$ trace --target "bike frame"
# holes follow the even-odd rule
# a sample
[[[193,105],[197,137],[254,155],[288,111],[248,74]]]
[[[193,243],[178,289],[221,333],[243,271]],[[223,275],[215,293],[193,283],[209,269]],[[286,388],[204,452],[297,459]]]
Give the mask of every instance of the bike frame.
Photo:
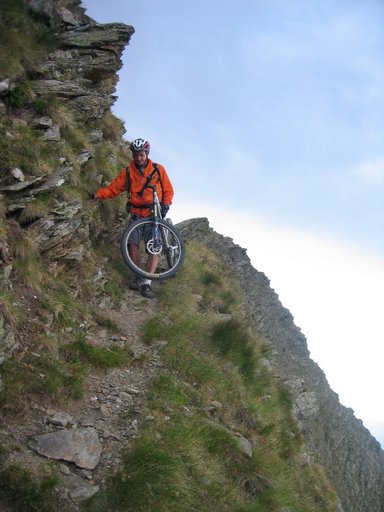
[[[151,188],[153,193],[153,199],[151,209],[151,215],[153,223],[152,230],[152,238],[147,244],[147,249],[150,254],[155,255],[161,252],[162,248],[162,240],[159,228],[158,219],[162,219],[161,212],[161,208],[157,192],[155,185],[149,185],[145,188]]]

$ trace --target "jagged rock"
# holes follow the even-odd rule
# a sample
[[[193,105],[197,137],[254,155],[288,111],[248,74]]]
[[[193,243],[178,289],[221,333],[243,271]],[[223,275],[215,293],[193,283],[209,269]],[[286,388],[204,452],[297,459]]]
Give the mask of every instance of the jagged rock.
[[[97,24],[84,26],[81,30],[73,30],[66,33],[62,34],[62,39],[65,47],[96,48],[108,49],[114,51],[119,48],[122,50],[129,40],[134,31],[133,27],[120,23],[112,23],[108,24]]]
[[[65,24],[70,25],[77,27],[81,25],[81,20],[76,17],[75,16],[72,12],[67,9],[63,7],[57,10],[57,11],[61,17],[62,20]]]
[[[52,19],[54,16],[55,9],[53,0],[28,0],[27,3],[29,8],[35,13],[43,17],[48,19]]]
[[[30,230],[33,234],[37,243],[40,253],[45,254],[49,257],[51,261],[59,259],[81,261],[84,255],[85,247],[81,241],[85,239],[86,226],[82,224],[81,220],[77,215],[82,208],[82,204],[80,200],[75,200],[70,203],[57,204],[57,207],[51,210],[48,218],[41,218],[37,220],[30,226]]]
[[[36,183],[41,182],[44,178],[44,176],[40,176],[28,180],[23,182],[21,182],[11,185],[0,187],[0,191],[7,192],[17,192],[31,187]]]
[[[42,67],[42,76],[45,80],[64,81],[68,81],[68,79],[77,79],[80,77],[85,77],[90,79],[89,85],[93,84],[97,81],[104,79],[112,74],[116,60],[113,53],[100,50],[88,50],[88,54],[84,49],[75,49],[58,49],[50,55],[50,60],[45,63]],[[51,86],[57,87],[57,85],[53,84]]]
[[[23,182],[25,181],[25,177],[21,169],[17,168],[15,168],[11,170],[11,173],[14,178],[21,182]]]
[[[121,55],[124,48],[134,31],[133,27],[119,23],[100,25],[93,23],[61,34],[62,42],[62,47],[52,53],[49,60],[42,68],[43,79],[33,81],[33,87],[36,94],[53,94],[67,99],[76,117],[81,119],[88,118],[92,119],[99,118],[110,108],[116,98],[111,96],[115,89],[116,71],[121,65]],[[94,86],[95,82],[102,84],[97,90]],[[107,82],[106,78],[113,78],[114,80]]]
[[[9,213],[16,212],[19,210],[23,210],[27,205],[27,203],[31,201],[31,198],[23,198],[22,201],[24,202],[14,203],[8,204],[6,207],[6,213]]]
[[[59,468],[60,472],[64,475],[68,476],[72,474],[70,470],[66,464],[60,463]]]
[[[31,449],[46,457],[75,463],[78,467],[86,469],[94,469],[99,462],[102,449],[96,430],[93,428],[86,428],[75,430],[61,430],[45,434],[38,435],[30,438],[28,445]]]
[[[223,406],[222,403],[221,403],[217,401],[210,401],[208,404],[208,411],[210,412],[214,412],[218,410],[222,409]]]
[[[80,471],[81,475],[85,477],[85,478],[89,480],[93,480],[93,475],[92,471],[86,470],[84,469]]]
[[[41,129],[45,130],[52,127],[53,126],[53,122],[51,118],[47,116],[41,116],[43,117],[36,118],[32,121],[32,125],[34,128]]]
[[[64,203],[58,203],[56,207],[51,209],[51,214],[54,216],[55,220],[68,220],[73,219],[76,215],[82,208],[82,204],[80,200],[73,200],[72,202]]]
[[[105,418],[107,418],[111,416],[111,413],[107,405],[103,404],[101,404],[100,407],[100,411],[101,415]]]
[[[83,79],[77,78],[79,79],[71,81],[51,80],[35,80],[32,85],[36,94],[44,95],[42,94],[51,94],[59,96],[65,98],[77,97],[81,97],[85,96],[90,93],[89,89],[91,85],[91,81],[83,78]]]
[[[7,324],[0,309],[0,365],[4,361],[5,357],[14,351],[19,345],[16,339],[15,335],[12,330]]]
[[[108,90],[108,95],[93,89],[93,81],[83,78],[79,78],[70,81],[50,80],[38,80],[33,82],[33,88],[36,94],[40,95],[45,94],[52,94],[66,99],[75,117],[83,120],[87,118],[93,119],[96,118],[101,118],[114,102],[116,98],[109,95],[112,90]]]
[[[119,398],[123,401],[129,403],[133,403],[133,400],[132,395],[124,391],[121,391],[119,394]]]
[[[126,389],[126,392],[132,395],[136,395],[140,394],[140,390],[139,390],[135,388],[130,387]]]
[[[70,3],[70,12],[68,9],[69,6],[67,1],[63,0],[27,0],[28,7],[37,15],[38,15],[47,21],[52,28],[57,28],[61,25],[80,26],[81,24],[88,23],[91,21],[89,17],[84,14],[84,8],[80,7],[80,0],[75,0]]]
[[[12,121],[12,127],[15,128],[22,127],[26,127],[28,124],[26,120],[25,119],[17,118],[13,118]]]
[[[68,103],[76,114],[77,118],[83,119],[87,118],[91,120],[97,119],[101,119],[106,111],[110,109],[117,97],[109,96],[102,95],[104,94],[94,93],[91,95],[87,94],[87,95],[80,96],[69,100]]]
[[[305,418],[305,420],[319,413],[319,406],[317,394],[313,391],[309,392],[303,392],[295,397],[293,407],[293,413],[295,417],[301,420]]]
[[[0,95],[5,94],[3,93],[8,93],[8,92],[10,89],[10,85],[11,83],[9,78],[7,78],[5,79],[0,81]]]
[[[99,491],[99,486],[95,485],[88,484],[84,484],[82,485],[70,490],[69,493],[70,498],[75,501],[83,501],[90,498],[91,497]]]
[[[103,132],[100,130],[92,130],[89,134],[89,138],[92,143],[96,144],[100,142],[103,138]]]
[[[70,424],[73,424],[74,419],[71,415],[66,412],[62,411],[56,413],[50,418],[48,420],[49,423],[53,425],[62,427],[66,427]]]
[[[51,219],[40,219],[35,222],[31,229],[36,233],[36,239],[38,243],[40,252],[47,255],[51,260],[58,259],[81,261],[85,249],[78,239],[82,239],[81,233],[82,227],[81,220],[76,218],[69,221],[56,222]]]
[[[50,191],[64,184],[66,181],[72,169],[72,166],[62,166],[57,169],[47,178],[43,181],[41,185],[37,187],[33,187],[33,189],[28,192],[31,195],[35,195],[39,193],[44,192]]]
[[[235,433],[235,437],[239,446],[241,450],[247,457],[252,458],[253,451],[251,442],[247,439],[238,433]]]
[[[94,156],[93,152],[86,150],[84,150],[76,156],[76,161],[81,165],[83,165],[84,164]]]
[[[59,126],[51,126],[53,127],[49,128],[44,132],[43,137],[44,140],[50,142],[59,142],[61,139],[61,135]]]
[[[95,23],[88,24],[61,34],[62,47],[51,53],[49,60],[41,67],[42,79],[34,81],[32,85],[36,94],[41,95],[50,93],[66,99],[74,114],[77,119],[100,119],[111,106],[116,98],[110,95],[115,91],[116,75],[116,70],[121,67],[121,54],[134,31],[133,27],[118,23],[99,25]],[[99,84],[99,88],[95,88],[95,83]]]

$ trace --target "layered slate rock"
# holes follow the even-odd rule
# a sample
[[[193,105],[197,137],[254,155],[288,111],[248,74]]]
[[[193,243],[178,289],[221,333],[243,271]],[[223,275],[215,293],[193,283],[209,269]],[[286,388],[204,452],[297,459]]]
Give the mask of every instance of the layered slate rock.
[[[58,29],[59,47],[50,54],[47,60],[38,71],[38,77],[33,81],[32,86],[37,95],[43,95],[50,94],[65,100],[72,111],[76,119],[83,121],[99,120],[112,105],[116,99],[113,95],[118,78],[117,72],[122,66],[121,56],[134,31],[133,27],[120,23],[99,24],[84,14],[84,10],[79,6],[80,2],[71,2],[72,19],[68,16],[69,10],[64,6],[69,3],[62,0],[51,1],[47,0],[43,3],[34,1],[30,2],[30,6],[41,15],[48,15],[49,23]]]
[[[95,468],[99,462],[102,450],[101,444],[98,437],[96,429],[92,428],[86,428],[75,430],[60,430],[31,437],[28,443],[29,447],[41,455],[50,458],[58,460],[64,460],[68,462],[72,462],[81,468],[91,470]]]
[[[13,127],[18,123],[30,127],[39,134],[49,147],[57,148],[58,159],[50,165],[49,172],[45,169],[31,171],[27,169],[21,180],[15,173],[15,168],[0,178],[0,197],[5,196],[4,206],[6,215],[11,218],[22,218],[22,212],[37,198],[49,195],[54,197],[58,189],[73,182],[73,177],[94,155],[97,148],[103,141],[103,120],[116,99],[113,94],[119,79],[118,72],[122,66],[122,54],[134,31],[133,27],[120,23],[99,24],[86,15],[80,0],[27,0],[26,5],[33,15],[52,29],[57,43],[55,48],[27,79],[35,95],[34,100],[50,101],[55,97],[78,126],[90,131],[90,145],[78,149],[71,159],[61,158],[60,145],[63,141],[59,126],[47,115],[33,115],[32,111],[19,112],[12,120]],[[55,268],[59,259],[71,263],[81,260],[86,252],[89,241],[88,226],[83,222],[82,201],[71,200],[68,204],[60,197],[60,204],[44,214],[44,218],[27,219],[19,222],[35,236],[40,254],[46,258],[48,268]],[[17,77],[0,77],[0,98],[12,91],[17,85]],[[14,346],[9,337],[0,331],[0,354],[10,353]],[[0,281],[2,277],[2,263],[9,261],[9,249],[6,240],[0,240]],[[6,104],[0,100],[0,107]],[[6,113],[0,110],[0,117]]]

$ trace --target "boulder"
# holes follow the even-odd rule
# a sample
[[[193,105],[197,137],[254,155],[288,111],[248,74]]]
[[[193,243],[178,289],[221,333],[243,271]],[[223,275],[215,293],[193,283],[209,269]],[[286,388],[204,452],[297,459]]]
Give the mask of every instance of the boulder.
[[[99,462],[102,450],[96,429],[92,428],[83,428],[76,430],[61,430],[35,436],[29,439],[28,445],[31,449],[48,458],[72,462],[81,468],[88,469],[94,469]]]

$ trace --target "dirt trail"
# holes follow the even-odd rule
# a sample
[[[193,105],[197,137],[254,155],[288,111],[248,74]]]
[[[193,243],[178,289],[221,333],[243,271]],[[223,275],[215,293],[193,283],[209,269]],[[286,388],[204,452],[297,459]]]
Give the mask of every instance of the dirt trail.
[[[42,466],[47,467],[49,459],[37,454],[28,447],[28,439],[33,436],[63,429],[78,429],[88,427],[96,429],[102,448],[100,461],[93,471],[77,467],[73,462],[57,461],[60,477],[60,494],[67,502],[69,511],[76,511],[84,497],[91,495],[103,484],[107,475],[120,465],[121,450],[129,446],[138,434],[143,421],[151,421],[146,412],[146,399],[149,383],[162,369],[157,345],[145,345],[141,339],[141,331],[144,323],[157,312],[158,304],[157,299],[145,299],[138,292],[127,290],[119,308],[113,307],[106,297],[97,305],[118,327],[119,333],[112,336],[95,324],[87,327],[86,338],[88,342],[107,346],[112,343],[122,346],[127,345],[133,353],[133,359],[129,367],[104,370],[92,368],[86,378],[84,396],[79,400],[70,402],[59,408],[47,400],[31,404],[22,417],[2,421],[0,429],[0,445],[12,447],[12,460],[27,469],[39,473]],[[53,425],[52,420],[58,412],[64,412],[69,423],[60,425]]]

